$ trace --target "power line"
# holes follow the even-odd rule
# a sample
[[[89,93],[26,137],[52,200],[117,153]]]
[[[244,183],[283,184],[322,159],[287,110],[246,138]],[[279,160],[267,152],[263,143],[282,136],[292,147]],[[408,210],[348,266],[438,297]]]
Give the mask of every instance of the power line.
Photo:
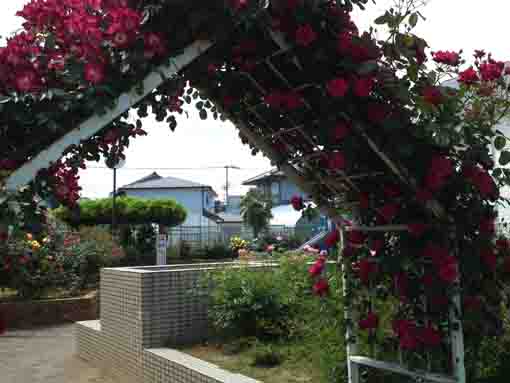
[[[164,170],[202,170],[225,169],[225,166],[212,166],[210,167],[203,167],[185,168],[181,168],[159,167],[123,167],[121,170]],[[241,168],[238,170],[256,171],[260,171],[267,170],[267,168]],[[87,166],[87,169],[101,169],[112,170],[105,166]]]

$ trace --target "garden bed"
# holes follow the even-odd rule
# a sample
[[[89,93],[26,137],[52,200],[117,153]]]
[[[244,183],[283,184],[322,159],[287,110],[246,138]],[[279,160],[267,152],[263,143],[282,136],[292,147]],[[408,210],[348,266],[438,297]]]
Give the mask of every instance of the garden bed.
[[[18,300],[11,297],[0,302],[0,313],[2,313],[9,328],[29,328],[37,326],[45,326],[80,321],[98,319],[98,297],[97,290],[85,291],[81,296],[66,298],[48,298],[28,301]]]
[[[184,349],[184,352],[195,357],[216,365],[226,370],[244,375],[266,383],[306,383],[318,382],[322,381],[321,373],[314,363],[310,350],[306,350],[303,344],[288,344],[282,345],[272,344],[271,347],[272,352],[267,351],[268,344],[263,347],[252,344],[238,350],[233,350],[229,347],[225,347],[219,344],[205,344],[203,345],[198,345]],[[269,358],[275,355],[280,359],[279,364],[272,366],[256,365],[255,360],[258,354],[260,359],[264,357]]]

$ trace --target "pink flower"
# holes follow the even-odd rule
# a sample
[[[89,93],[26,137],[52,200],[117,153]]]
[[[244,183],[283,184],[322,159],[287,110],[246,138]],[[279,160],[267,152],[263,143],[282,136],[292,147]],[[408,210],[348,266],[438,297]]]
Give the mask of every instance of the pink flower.
[[[327,280],[323,278],[320,278],[313,286],[313,293],[319,296],[325,296],[329,291],[329,284]]]
[[[157,33],[150,32],[145,34],[144,35],[144,57],[148,59],[159,56],[163,56],[167,50],[162,35]]]
[[[451,66],[458,66],[460,63],[460,57],[458,53],[449,51],[438,51],[432,53],[433,59],[435,62],[440,63]]]
[[[374,78],[372,77],[363,77],[365,78],[360,78],[355,80],[354,88],[353,89],[354,93],[356,96],[361,98],[368,97],[372,91],[374,84]]]
[[[459,82],[460,82],[467,85],[471,85],[479,81],[479,78],[477,73],[473,68],[472,66],[464,71],[459,73],[459,79],[458,77]]]
[[[348,83],[345,79],[341,78],[337,78],[330,80],[327,85],[327,90],[330,96],[335,98],[340,97],[344,97],[346,94],[349,88],[349,84]]]
[[[105,74],[104,66],[98,63],[97,63],[90,62],[85,65],[85,80],[95,85],[100,83],[104,80]]]
[[[359,321],[359,328],[362,330],[372,330],[377,328],[379,323],[379,318],[376,313],[370,312],[369,312],[365,318]]]
[[[493,81],[497,80],[502,76],[504,67],[504,63],[500,62],[485,62],[481,64],[480,65],[479,69],[483,81]]]
[[[296,32],[296,40],[297,44],[306,47],[313,43],[317,38],[317,34],[309,24],[307,24],[299,27]]]

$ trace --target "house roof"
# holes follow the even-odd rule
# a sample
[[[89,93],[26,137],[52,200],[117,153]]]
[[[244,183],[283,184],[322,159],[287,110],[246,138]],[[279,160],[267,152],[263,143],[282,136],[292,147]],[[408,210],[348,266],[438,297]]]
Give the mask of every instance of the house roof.
[[[273,169],[269,171],[258,175],[243,182],[242,185],[257,185],[267,180],[274,178],[281,178],[285,177],[285,174],[281,171],[277,169]]]
[[[222,220],[225,223],[242,223],[243,221],[242,217],[240,214],[224,213],[219,213],[218,215]]]
[[[209,189],[216,195],[217,195],[211,186],[173,177],[163,177],[154,172],[149,175],[142,178],[132,183],[126,185],[119,188],[119,190],[148,189],[184,189],[205,188]]]

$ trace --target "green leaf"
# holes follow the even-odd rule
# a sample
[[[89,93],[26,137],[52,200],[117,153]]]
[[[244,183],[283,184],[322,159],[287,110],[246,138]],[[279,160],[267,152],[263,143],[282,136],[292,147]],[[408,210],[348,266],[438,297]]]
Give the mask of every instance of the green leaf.
[[[206,120],[207,118],[207,113],[206,109],[201,109],[199,115],[201,119],[202,120]]]
[[[201,101],[200,101],[196,103],[196,108],[200,110],[204,108],[204,103]]]
[[[499,136],[495,138],[494,143],[496,149],[498,150],[502,150],[506,145],[506,138],[502,136]]]
[[[499,160],[500,165],[504,166],[510,163],[510,152],[508,151],[502,151],[500,155]]]
[[[380,25],[386,24],[391,20],[391,16],[387,11],[384,15],[377,17],[374,21],[375,24]]]
[[[378,65],[376,61],[368,61],[366,62],[365,62],[361,65],[360,66],[358,70],[358,74],[362,75],[366,75],[371,73],[377,70],[378,69]]]
[[[412,28],[416,27],[418,20],[418,15],[417,13],[413,13],[410,17],[409,19],[409,23]]]

